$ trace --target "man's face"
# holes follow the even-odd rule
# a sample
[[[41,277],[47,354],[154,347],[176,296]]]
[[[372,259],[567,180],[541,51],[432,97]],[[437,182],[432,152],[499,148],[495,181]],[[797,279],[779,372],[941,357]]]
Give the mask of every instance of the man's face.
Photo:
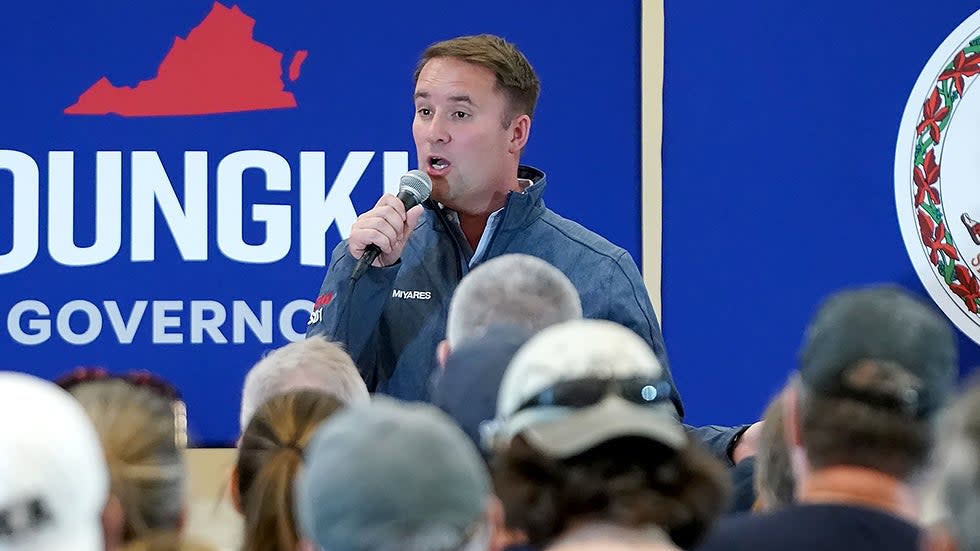
[[[420,168],[428,173],[433,183],[432,198],[448,207],[461,212],[478,213],[490,204],[492,197],[515,185],[518,154],[524,142],[514,140],[515,124],[504,127],[503,121],[508,118],[509,108],[504,94],[495,88],[495,75],[488,69],[453,58],[441,57],[426,62],[419,75],[414,96],[415,110],[413,132]]]

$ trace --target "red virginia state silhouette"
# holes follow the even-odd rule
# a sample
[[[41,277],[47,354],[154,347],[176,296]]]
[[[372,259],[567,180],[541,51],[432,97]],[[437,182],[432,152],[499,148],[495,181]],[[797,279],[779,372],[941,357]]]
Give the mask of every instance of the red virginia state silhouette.
[[[254,20],[235,6],[227,8],[216,1],[207,17],[183,39],[178,37],[162,62],[155,78],[140,82],[135,88],[126,86],[115,87],[104,76],[81,95],[76,103],[66,108],[63,113],[74,115],[103,115],[111,113],[133,117],[213,114],[274,109],[295,108],[297,104],[293,94],[285,91],[282,76],[282,53],[253,39]],[[304,50],[294,54],[290,69],[291,77],[298,77],[300,66],[308,54]]]

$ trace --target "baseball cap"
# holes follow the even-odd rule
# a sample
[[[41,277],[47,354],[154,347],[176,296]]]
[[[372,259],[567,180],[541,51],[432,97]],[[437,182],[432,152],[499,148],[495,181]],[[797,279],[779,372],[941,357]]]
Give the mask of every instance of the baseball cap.
[[[70,395],[52,383],[23,373],[0,372],[0,435],[0,551],[100,551],[104,549],[101,516],[109,495],[109,476],[104,454],[97,434],[84,410]]]
[[[332,551],[358,551],[390,546],[409,538],[435,549],[460,547],[481,525],[491,492],[489,479],[483,459],[461,430],[442,412],[430,405],[402,403],[389,398],[377,397],[369,404],[352,406],[335,414],[318,429],[305,449],[305,461],[296,483],[296,512],[303,533],[323,548]]]
[[[821,305],[806,331],[801,351],[799,373],[804,385],[823,395],[843,397],[899,408],[919,418],[929,417],[941,408],[954,391],[957,371],[957,350],[954,335],[948,323],[932,308],[897,286],[881,285],[838,292]],[[918,380],[898,394],[890,395],[871,389],[856,378],[856,369],[865,361],[889,362],[898,366]]]
[[[513,358],[503,378],[498,397],[496,419],[486,427],[486,441],[505,442],[521,434],[530,444],[544,453],[561,458],[571,457],[612,439],[629,436],[644,437],[676,450],[686,446],[687,438],[670,397],[672,390],[659,360],[643,339],[627,328],[609,321],[583,319],[570,321],[547,328],[528,341]]]

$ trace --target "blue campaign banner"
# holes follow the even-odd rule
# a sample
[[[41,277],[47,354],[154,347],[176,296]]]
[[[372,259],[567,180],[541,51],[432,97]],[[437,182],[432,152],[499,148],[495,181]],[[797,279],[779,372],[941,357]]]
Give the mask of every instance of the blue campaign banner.
[[[942,0],[926,4],[904,0],[885,4],[837,0],[789,3],[775,0],[736,3],[666,0],[663,177],[663,296],[666,339],[678,383],[685,395],[689,423],[750,421],[760,415],[766,400],[784,384],[795,365],[803,329],[821,299],[841,287],[893,281],[935,300],[957,324],[963,372],[980,365],[980,347],[966,336],[977,322],[980,227],[968,221],[980,220],[980,193],[973,169],[970,182],[948,179],[942,187],[946,216],[931,206],[939,205],[938,169],[927,152],[951,140],[957,127],[975,137],[975,118],[954,113],[960,96],[974,98],[963,87],[979,72],[975,26],[952,38],[947,52],[941,46],[980,6],[976,1]],[[895,205],[916,205],[923,214],[900,219]],[[921,279],[909,258],[926,266]],[[901,179],[921,181],[901,191]],[[909,228],[907,245],[899,225]],[[936,52],[936,66],[926,66]],[[907,105],[911,116],[903,123]]]
[[[542,78],[543,88],[525,160],[549,175],[548,206],[628,249],[640,263],[640,156],[639,2],[494,2],[493,7],[440,0],[421,3],[384,2],[240,1],[235,4],[202,0],[130,2],[116,1],[10,4],[0,19],[0,251],[0,348],[2,367],[53,377],[79,365],[102,365],[114,371],[148,369],[172,380],[185,395],[193,435],[200,444],[228,444],[236,438],[240,390],[245,371],[267,351],[301,337],[330,252],[358,214],[416,164],[411,134],[413,70],[418,56],[428,44],[453,36],[486,32],[502,35],[522,48]]]

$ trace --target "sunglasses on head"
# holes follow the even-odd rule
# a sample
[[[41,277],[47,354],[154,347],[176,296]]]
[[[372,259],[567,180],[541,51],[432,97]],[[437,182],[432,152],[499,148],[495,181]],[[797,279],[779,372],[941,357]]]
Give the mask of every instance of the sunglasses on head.
[[[549,406],[576,408],[584,408],[597,404],[610,395],[614,395],[634,404],[647,405],[670,401],[671,385],[660,378],[640,377],[618,378],[589,377],[571,380],[560,381],[544,389],[521,404],[514,412],[536,407]]]
[[[174,415],[175,441],[178,448],[185,448],[188,442],[187,433],[187,420],[186,407],[178,390],[171,384],[162,378],[147,371],[135,371],[119,374],[114,374],[102,367],[79,367],[54,381],[56,385],[69,392],[74,388],[82,384],[94,382],[117,380],[125,382],[137,388],[146,389],[170,402]]]

